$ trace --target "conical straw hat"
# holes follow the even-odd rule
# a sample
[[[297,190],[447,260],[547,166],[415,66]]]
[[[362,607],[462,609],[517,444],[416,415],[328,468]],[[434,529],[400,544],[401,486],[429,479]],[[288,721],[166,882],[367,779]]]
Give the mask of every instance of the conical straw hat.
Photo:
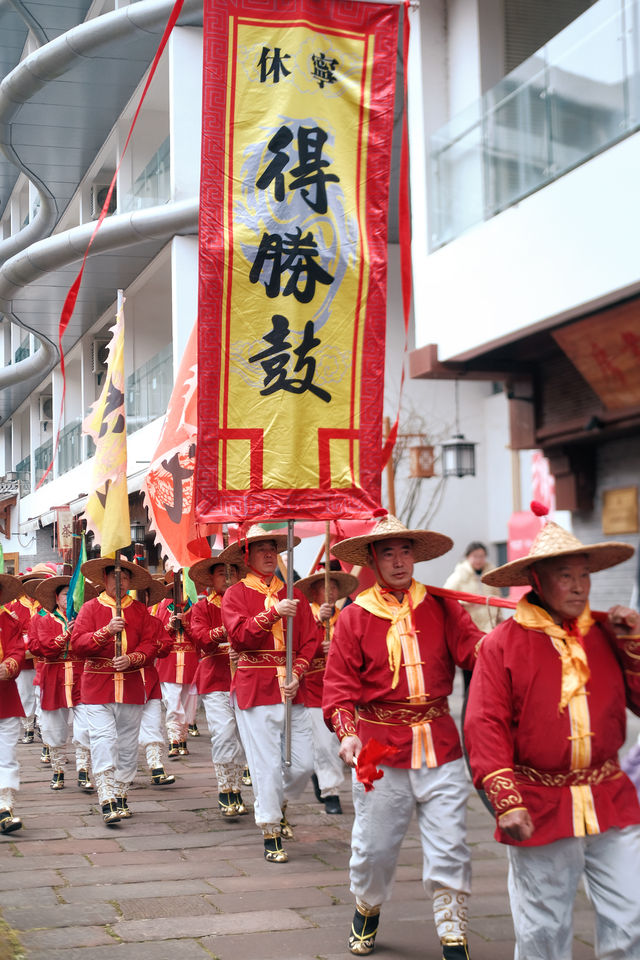
[[[109,567],[115,567],[115,558],[101,557],[85,561],[81,567],[81,572],[85,577],[102,588],[104,580],[103,575],[105,570]],[[152,578],[148,570],[140,565],[121,558],[120,563],[121,569],[129,571],[130,581],[129,589],[142,590],[148,588]]]
[[[20,579],[9,574],[0,574],[0,604],[4,605],[20,596],[24,593],[24,589]]]
[[[338,599],[348,596],[356,590],[358,586],[358,579],[354,576],[343,571],[329,570],[329,579],[335,581],[338,586]],[[319,582],[324,583],[325,577],[324,571],[323,571],[299,580],[295,582],[295,586],[300,589],[307,599],[312,600],[312,589],[313,585]]]
[[[216,566],[225,565],[224,559],[221,559],[221,554],[217,556],[195,562],[189,569],[189,575],[194,582],[203,586],[209,586],[213,584],[213,575]],[[246,575],[246,568],[244,563],[237,562],[228,564],[238,568],[238,576],[241,578]]]
[[[245,565],[245,546],[259,541],[270,540],[274,541],[276,545],[276,552],[281,553],[287,549],[287,533],[266,530],[258,524],[254,524],[249,529],[245,537],[229,546],[218,555],[217,562],[233,564],[241,566]],[[300,537],[294,536],[293,541],[295,547],[301,542]]]
[[[573,535],[553,521],[547,521],[534,540],[528,555],[491,570],[482,577],[482,582],[496,587],[511,586],[526,586],[530,583],[527,572],[532,565],[539,561],[556,557],[586,556],[590,573],[596,572],[611,567],[628,559],[634,554],[634,548],[630,544],[614,541],[602,542],[586,546]]]
[[[71,576],[56,576],[49,578],[45,578],[39,581],[33,597],[47,610],[53,612],[56,606],[56,595],[57,591],[70,584]],[[99,593],[94,586],[86,581],[84,591],[84,598],[85,602],[96,597]]]
[[[446,553],[453,548],[453,542],[448,536],[429,530],[409,530],[394,516],[389,514],[380,520],[369,534],[346,539],[332,546],[332,553],[341,560],[355,565],[364,566],[370,565],[371,561],[368,549],[369,545],[382,540],[395,539],[407,539],[412,541],[415,562],[433,559]]]

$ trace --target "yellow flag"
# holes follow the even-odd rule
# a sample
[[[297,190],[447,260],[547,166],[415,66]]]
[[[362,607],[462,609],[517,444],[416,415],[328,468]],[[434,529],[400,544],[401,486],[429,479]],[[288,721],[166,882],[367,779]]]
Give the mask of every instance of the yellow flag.
[[[96,445],[93,479],[93,490],[88,499],[85,514],[87,521],[87,529],[93,531],[96,542],[100,544],[102,557],[129,546],[131,541],[127,483],[127,441],[124,396],[124,312],[121,306],[112,333],[105,383],[102,392],[83,424],[83,431],[92,437]]]

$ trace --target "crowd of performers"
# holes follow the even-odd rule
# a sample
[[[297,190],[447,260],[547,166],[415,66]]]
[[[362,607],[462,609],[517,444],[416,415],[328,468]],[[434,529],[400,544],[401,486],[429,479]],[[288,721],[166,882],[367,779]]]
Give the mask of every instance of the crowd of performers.
[[[570,960],[572,939],[571,906],[582,877],[596,913],[596,955],[607,960],[640,960],[640,806],[635,788],[619,766],[618,752],[625,740],[625,704],[640,714],[640,614],[618,605],[603,614],[589,611],[590,574],[629,559],[634,549],[616,542],[585,545],[550,520],[542,529],[527,556],[483,573],[483,559],[474,571],[491,587],[530,586],[511,616],[485,634],[458,601],[413,579],[414,563],[444,555],[454,544],[442,533],[408,528],[386,515],[370,533],[334,544],[330,570],[298,580],[291,597],[277,570],[287,537],[255,526],[216,557],[196,562],[189,572],[202,597],[193,605],[180,603],[140,565],[103,558],[84,562],[85,600],[74,620],[67,620],[68,578],[39,563],[25,577],[0,576],[0,832],[8,834],[23,826],[13,807],[20,780],[16,743],[33,741],[36,717],[54,791],[64,787],[67,745],[75,745],[77,786],[88,793],[95,788],[106,826],[114,827],[132,816],[127,797],[143,749],[151,783],[161,789],[175,781],[167,762],[186,755],[200,697],[210,732],[220,815],[231,820],[248,814],[241,788],[252,781],[254,815],[268,863],[287,863],[286,842],[293,834],[286,807],[312,782],[328,814],[342,814],[339,793],[346,767],[353,768],[354,818],[349,869],[356,910],[347,942],[351,954],[365,956],[374,950],[382,904],[390,898],[400,847],[415,811],[423,853],[423,878],[445,960],[470,958],[467,929],[472,881],[465,820],[469,786],[459,734],[448,705],[457,666],[472,674],[464,730],[474,782],[496,814],[496,840],[507,845],[517,960]],[[374,585],[357,594],[358,582],[339,563],[372,569]],[[292,623],[292,670],[287,671],[286,623]]]

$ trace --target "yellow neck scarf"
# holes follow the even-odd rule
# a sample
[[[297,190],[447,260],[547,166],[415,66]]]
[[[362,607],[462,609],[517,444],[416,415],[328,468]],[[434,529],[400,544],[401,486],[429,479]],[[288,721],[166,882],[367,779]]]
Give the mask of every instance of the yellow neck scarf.
[[[371,588],[359,594],[354,602],[377,617],[391,621],[386,640],[387,644],[389,667],[393,674],[392,689],[397,687],[402,655],[402,635],[408,633],[415,635],[415,624],[413,616],[413,609],[422,602],[426,594],[425,585],[412,580],[409,590],[405,591],[402,602],[398,601],[394,594],[382,588],[377,583]]]
[[[112,608],[114,618],[116,614],[116,599],[109,597],[106,591],[100,594],[98,598],[99,602],[108,607]],[[121,633],[121,650],[123,656],[127,653],[127,640],[126,629],[123,629]],[[134,602],[133,598],[127,594],[121,599],[121,608],[123,611]]]
[[[590,674],[586,653],[577,636],[567,630],[565,625],[557,624],[546,610],[529,602],[525,596],[518,603],[513,619],[524,628],[543,632],[549,637],[561,660],[562,677],[561,682],[561,696],[558,711],[562,712],[570,700],[589,680]],[[594,622],[588,604],[574,623],[580,637],[585,637]]]
[[[211,603],[220,608],[222,600],[222,595],[214,591],[207,596],[207,602]]]
[[[332,639],[336,622],[337,622],[339,611],[336,607],[329,621],[330,628],[329,635],[329,639]],[[310,605],[313,616],[316,621],[320,623],[319,616],[320,605],[311,601]],[[326,629],[326,621],[321,621],[323,628]]]

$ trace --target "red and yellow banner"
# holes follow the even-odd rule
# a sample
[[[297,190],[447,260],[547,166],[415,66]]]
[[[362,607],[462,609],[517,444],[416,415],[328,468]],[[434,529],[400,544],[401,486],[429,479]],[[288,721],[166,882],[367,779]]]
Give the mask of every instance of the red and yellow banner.
[[[200,237],[198,452],[196,468],[196,514],[203,521],[295,518],[314,519],[369,516],[379,503],[386,288],[387,209],[397,47],[398,7],[360,2],[297,0],[267,9],[260,0],[229,2],[204,5],[205,46]]]

